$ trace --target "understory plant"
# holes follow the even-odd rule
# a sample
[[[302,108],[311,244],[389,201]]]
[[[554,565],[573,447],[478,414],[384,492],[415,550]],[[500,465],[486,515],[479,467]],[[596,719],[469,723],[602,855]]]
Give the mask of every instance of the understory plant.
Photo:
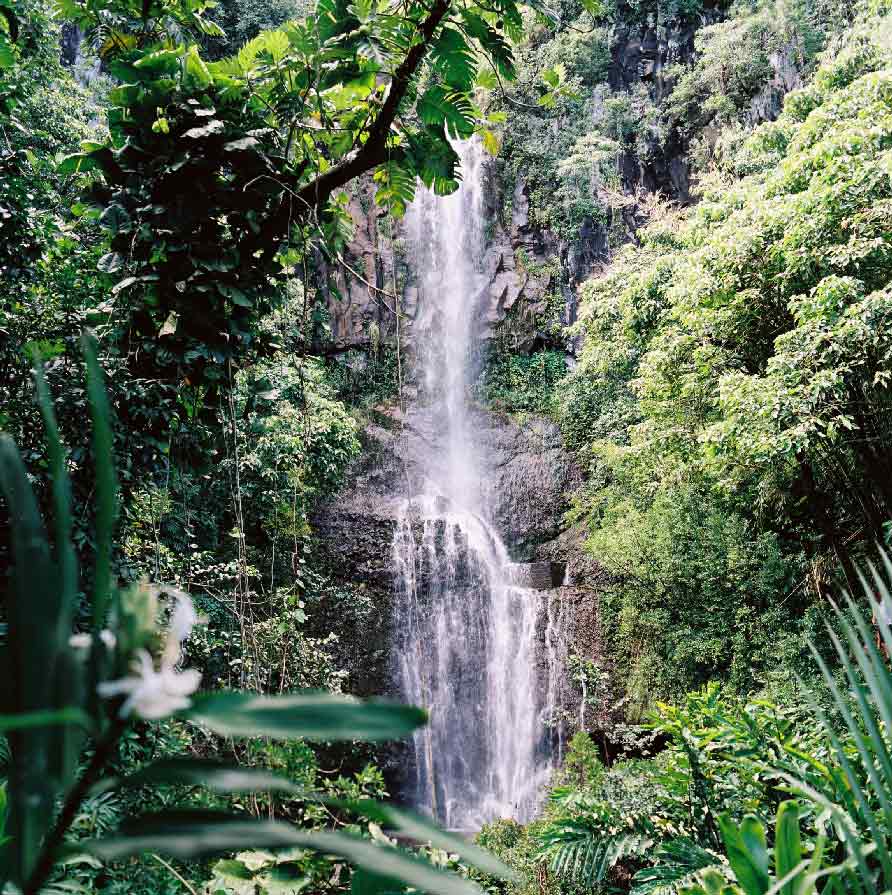
[[[826,644],[809,644],[820,675],[816,683],[799,682],[801,699],[783,708],[766,700],[742,701],[715,684],[690,695],[681,706],[660,705],[649,727],[668,740],[667,748],[652,760],[626,762],[592,776],[591,783],[553,790],[548,822],[538,832],[538,859],[559,877],[590,890],[607,885],[620,869],[628,877],[632,895],[684,892],[688,895],[808,895],[813,892],[882,893],[892,885],[892,677],[888,657],[892,651],[892,596],[887,579],[892,575],[892,560],[881,552],[885,575],[872,566],[862,580],[864,599],[857,602],[848,594],[840,607],[834,605],[825,622]]]
[[[272,818],[261,820],[246,811],[167,809],[124,819],[113,834],[70,842],[73,824],[90,797],[146,786],[175,785],[199,786],[218,793],[284,793],[327,806],[329,810],[361,815],[379,827],[461,856],[465,862],[498,874],[506,872],[500,862],[480,850],[397,808],[366,799],[323,794],[263,768],[181,758],[161,759],[124,778],[111,777],[108,769],[118,747],[137,723],[157,724],[170,717],[206,732],[235,740],[381,741],[405,736],[425,721],[425,712],[415,707],[303,691],[271,696],[235,691],[200,691],[200,672],[183,666],[183,644],[200,620],[187,593],[146,583],[117,588],[111,574],[116,498],[110,415],[92,342],[84,341],[96,463],[95,564],[91,581],[80,577],[71,540],[72,516],[66,457],[40,364],[35,367],[38,398],[45,423],[52,470],[53,550],[21,457],[10,437],[0,437],[0,485],[8,505],[14,562],[0,644],[1,722],[7,774],[0,803],[0,890],[32,895],[48,891],[62,863],[78,853],[109,862],[150,851],[189,861],[246,849],[294,849],[335,857],[358,868],[351,879],[353,892],[401,891],[405,885],[440,893],[475,892],[473,884],[397,847],[392,839],[375,842],[357,832],[306,829]],[[267,869],[265,880],[282,880],[294,867],[284,860]],[[157,623],[162,600],[169,608],[166,626]],[[302,880],[288,877],[295,892]]]

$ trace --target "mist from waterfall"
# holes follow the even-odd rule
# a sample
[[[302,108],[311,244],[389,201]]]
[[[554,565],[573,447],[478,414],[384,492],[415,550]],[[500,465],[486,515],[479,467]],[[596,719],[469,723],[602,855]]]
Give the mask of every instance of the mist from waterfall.
[[[407,216],[409,259],[418,282],[420,315],[413,329],[422,387],[419,399],[409,413],[409,424],[423,431],[430,446],[422,460],[422,475],[405,501],[392,548],[396,578],[397,680],[405,700],[429,709],[430,724],[414,736],[410,799],[452,829],[475,829],[496,817],[530,818],[550,769],[551,735],[547,725],[551,687],[539,679],[537,630],[545,607],[540,592],[513,586],[509,553],[492,524],[489,510],[486,458],[480,455],[470,391],[478,370],[481,298],[487,282],[480,269],[484,242],[481,149],[473,140],[460,146],[463,181],[458,192],[443,198],[421,189]]]

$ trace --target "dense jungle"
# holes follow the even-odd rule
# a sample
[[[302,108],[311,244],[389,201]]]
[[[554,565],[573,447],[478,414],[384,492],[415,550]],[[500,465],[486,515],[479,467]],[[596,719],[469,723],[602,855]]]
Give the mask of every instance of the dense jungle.
[[[892,6],[883,0],[0,0],[0,894],[5,895],[336,895],[582,895],[881,895],[892,887]]]

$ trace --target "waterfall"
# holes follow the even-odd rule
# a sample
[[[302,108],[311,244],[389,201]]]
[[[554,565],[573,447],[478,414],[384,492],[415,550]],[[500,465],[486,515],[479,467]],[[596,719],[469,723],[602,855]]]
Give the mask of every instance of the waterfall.
[[[550,769],[550,685],[541,686],[539,660],[550,668],[537,634],[547,602],[537,591],[513,585],[509,554],[490,519],[486,457],[480,455],[470,388],[478,370],[481,300],[486,282],[480,271],[483,245],[482,153],[476,141],[459,145],[463,178],[459,191],[443,198],[421,189],[407,216],[409,258],[418,283],[420,312],[413,331],[422,388],[408,423],[425,435],[427,448],[420,462],[421,473],[402,506],[393,545],[396,592],[396,677],[404,699],[429,709],[430,724],[414,735],[409,799],[452,829],[475,829],[496,817],[530,818]]]

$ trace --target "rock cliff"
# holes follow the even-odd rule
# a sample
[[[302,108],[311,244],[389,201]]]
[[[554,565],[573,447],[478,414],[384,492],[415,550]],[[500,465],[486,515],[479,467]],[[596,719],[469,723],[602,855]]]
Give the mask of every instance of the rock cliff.
[[[486,486],[491,517],[515,561],[549,560],[567,569],[566,586],[554,590],[551,600],[572,590],[573,601],[588,605],[578,624],[573,620],[572,651],[594,657],[599,653],[600,635],[596,632],[597,594],[604,577],[596,565],[585,559],[580,540],[563,522],[570,495],[581,480],[579,468],[563,446],[555,423],[531,416],[521,421],[477,407],[474,412],[479,445],[490,473]],[[404,413],[396,406],[379,406],[363,433],[365,450],[349,471],[347,488],[317,511],[312,524],[334,581],[348,584],[363,583],[381,608],[382,625],[387,626],[394,592],[393,539],[403,499],[418,490],[423,458],[433,442],[432,421],[423,409]],[[381,679],[378,691],[385,692],[390,682]]]
[[[485,273],[483,335],[491,347],[510,353],[528,353],[543,347],[575,348],[562,328],[576,321],[578,286],[607,262],[619,243],[632,238],[646,219],[647,196],[659,195],[685,205],[695,200],[690,154],[692,136],[711,146],[718,131],[712,124],[701,122],[684,131],[666,122],[644,126],[621,141],[615,160],[619,194],[592,197],[602,204],[602,215],[584,218],[569,238],[534,225],[524,165],[507,176],[506,159],[490,159],[485,176],[486,243],[482,266]],[[332,262],[319,258],[317,284],[326,297],[334,352],[366,351],[380,340],[394,347],[397,341],[411,360],[414,322],[422,315],[417,287],[405,263],[404,225],[390,220],[376,207],[371,181],[357,183],[348,207],[356,232],[342,258]],[[608,58],[603,83],[589,88],[585,114],[591,118],[591,132],[596,132],[607,102],[625,94],[633,104],[649,103],[659,116],[676,85],[681,67],[697,57],[697,33],[727,17],[724,5],[704,5],[697,14],[659,19],[628,7],[609,28]],[[784,94],[801,85],[802,53],[796,38],[768,53],[767,77],[740,115],[747,127],[778,116]],[[508,128],[513,116],[525,114],[508,106]],[[403,315],[397,334],[397,310]]]

